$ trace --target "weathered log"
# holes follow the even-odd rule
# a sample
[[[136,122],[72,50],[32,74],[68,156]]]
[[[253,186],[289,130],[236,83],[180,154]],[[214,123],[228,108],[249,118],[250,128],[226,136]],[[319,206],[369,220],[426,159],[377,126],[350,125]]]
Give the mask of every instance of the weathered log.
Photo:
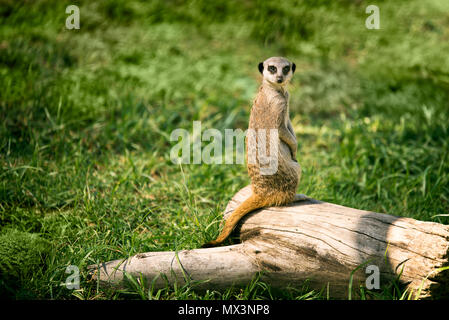
[[[309,288],[320,290],[325,289],[332,298],[347,298],[350,278],[354,287],[364,283],[371,273],[366,273],[365,267],[369,265],[376,266],[380,272],[380,282],[387,282],[396,277],[417,298],[427,298],[435,296],[449,296],[449,273],[444,267],[448,266],[449,226],[441,224],[355,209],[311,199],[286,206],[261,209],[247,215],[235,230],[240,234],[241,244],[216,248],[185,250],[177,252],[154,252],[139,254],[128,259],[111,261],[91,268],[97,270],[92,277],[112,286],[121,287],[124,283],[124,271],[135,276],[141,275],[150,282],[156,288],[165,287],[167,279],[170,283],[177,281],[181,285],[190,280],[197,281],[206,280],[196,286],[201,289],[218,289],[247,284],[257,272],[263,271],[261,279],[275,288],[301,287],[307,279]],[[225,217],[251,194],[249,186],[239,191],[227,205]],[[167,277],[158,277],[162,273]]]

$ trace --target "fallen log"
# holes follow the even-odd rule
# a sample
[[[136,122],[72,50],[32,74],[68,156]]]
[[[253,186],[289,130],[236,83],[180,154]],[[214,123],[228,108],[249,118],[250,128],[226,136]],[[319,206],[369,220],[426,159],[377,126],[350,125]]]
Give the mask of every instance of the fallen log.
[[[214,248],[187,250],[176,252],[152,252],[140,254],[126,259],[117,260],[90,267],[92,277],[109,286],[123,288],[125,281],[125,272],[137,277],[141,275],[156,289],[165,287],[167,282],[182,285],[189,281],[200,281],[196,289],[220,289],[247,284],[257,272],[262,272],[261,279],[275,288],[301,287],[307,279],[309,288],[319,290],[325,289],[331,298],[348,298],[349,283],[352,278],[353,287],[366,284],[366,279],[378,271],[380,283],[397,278],[415,298],[449,297],[449,287],[448,255],[449,249],[449,226],[441,224],[355,209],[311,199],[286,206],[266,208],[252,212],[244,218],[234,232],[240,234],[241,244]],[[250,195],[250,186],[239,191],[229,203],[225,211],[225,218]],[[366,266],[373,266],[368,273]]]

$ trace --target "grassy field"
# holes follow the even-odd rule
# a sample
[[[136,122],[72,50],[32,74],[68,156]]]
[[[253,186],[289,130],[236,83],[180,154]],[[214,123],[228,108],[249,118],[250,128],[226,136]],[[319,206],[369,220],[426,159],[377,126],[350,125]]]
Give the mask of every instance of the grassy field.
[[[292,121],[299,142],[298,159],[303,168],[303,178],[297,191],[318,199],[356,208],[449,224],[449,196],[449,2],[445,0],[367,1],[346,0],[294,1],[118,1],[31,1],[1,0],[0,13],[0,296],[15,299],[113,299],[136,298],[185,299],[321,299],[326,297],[307,289],[275,292],[257,279],[246,288],[198,293],[194,287],[176,287],[154,292],[137,287],[125,293],[110,292],[85,281],[86,265],[125,257],[142,252],[196,248],[217,235],[222,212],[231,196],[250,182],[244,165],[175,165],[170,160],[170,133],[177,128],[192,130],[192,121],[201,121],[203,129],[246,129],[251,103],[261,79],[256,65],[267,57],[281,55],[295,62],[298,67],[290,88]],[[69,264],[81,269],[81,290],[69,290],[61,285],[68,275],[64,272]],[[80,7],[80,30],[67,30],[65,7],[74,3]],[[367,30],[365,9],[371,3],[380,7],[380,30]],[[373,294],[379,299],[399,299],[402,293],[394,286],[388,286]]]

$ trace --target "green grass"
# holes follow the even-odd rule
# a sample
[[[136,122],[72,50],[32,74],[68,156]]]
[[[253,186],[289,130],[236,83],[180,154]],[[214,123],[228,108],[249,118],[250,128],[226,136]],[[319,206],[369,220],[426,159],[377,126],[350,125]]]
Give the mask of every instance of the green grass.
[[[366,30],[365,25],[367,1],[193,1],[185,4],[178,1],[22,1],[6,0],[0,6],[0,247],[1,271],[1,295],[11,298],[64,299],[147,298],[176,299],[326,299],[326,293],[307,290],[275,292],[256,278],[247,288],[231,288],[224,292],[195,292],[195,286],[167,288],[158,292],[135,286],[131,293],[114,293],[85,282],[86,265],[121,258],[141,252],[196,248],[217,235],[220,216],[231,196],[249,182],[244,165],[174,165],[170,160],[170,133],[177,128],[192,130],[192,121],[201,120],[203,129],[246,129],[250,107],[259,82],[257,63],[270,56],[283,55],[296,62],[297,72],[291,84],[291,117],[299,142],[299,160],[303,168],[303,177],[298,191],[319,199],[352,207],[448,224],[449,202],[449,3],[444,0],[377,1],[381,14],[381,30]],[[77,265],[82,273],[82,288],[76,292],[62,287],[68,265]],[[80,5],[81,30],[67,30],[65,7],[71,4]],[[380,299],[399,299],[404,295],[397,286],[391,284],[373,295]],[[22,262],[12,269],[6,263],[12,258]]]

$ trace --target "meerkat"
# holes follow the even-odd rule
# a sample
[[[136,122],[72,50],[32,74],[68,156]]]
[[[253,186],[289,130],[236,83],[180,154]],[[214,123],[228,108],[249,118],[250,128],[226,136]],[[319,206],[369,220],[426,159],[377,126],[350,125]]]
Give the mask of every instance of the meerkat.
[[[289,95],[286,88],[296,69],[296,65],[285,58],[279,57],[272,57],[257,65],[263,78],[251,110],[248,131],[254,133],[255,138],[249,139],[248,133],[246,139],[246,156],[247,168],[251,181],[252,195],[238,206],[225,222],[222,233],[214,240],[207,243],[202,247],[211,247],[219,245],[228,237],[242,217],[254,210],[265,207],[283,205],[294,202],[308,199],[304,194],[297,195],[296,191],[301,175],[301,168],[296,158],[297,150],[297,141],[289,115]],[[261,149],[270,149],[270,143],[275,143],[276,169],[268,174],[263,172],[260,154]],[[262,144],[260,138],[268,131],[270,131],[270,137],[276,138],[267,140]],[[271,135],[273,128],[277,134]]]

